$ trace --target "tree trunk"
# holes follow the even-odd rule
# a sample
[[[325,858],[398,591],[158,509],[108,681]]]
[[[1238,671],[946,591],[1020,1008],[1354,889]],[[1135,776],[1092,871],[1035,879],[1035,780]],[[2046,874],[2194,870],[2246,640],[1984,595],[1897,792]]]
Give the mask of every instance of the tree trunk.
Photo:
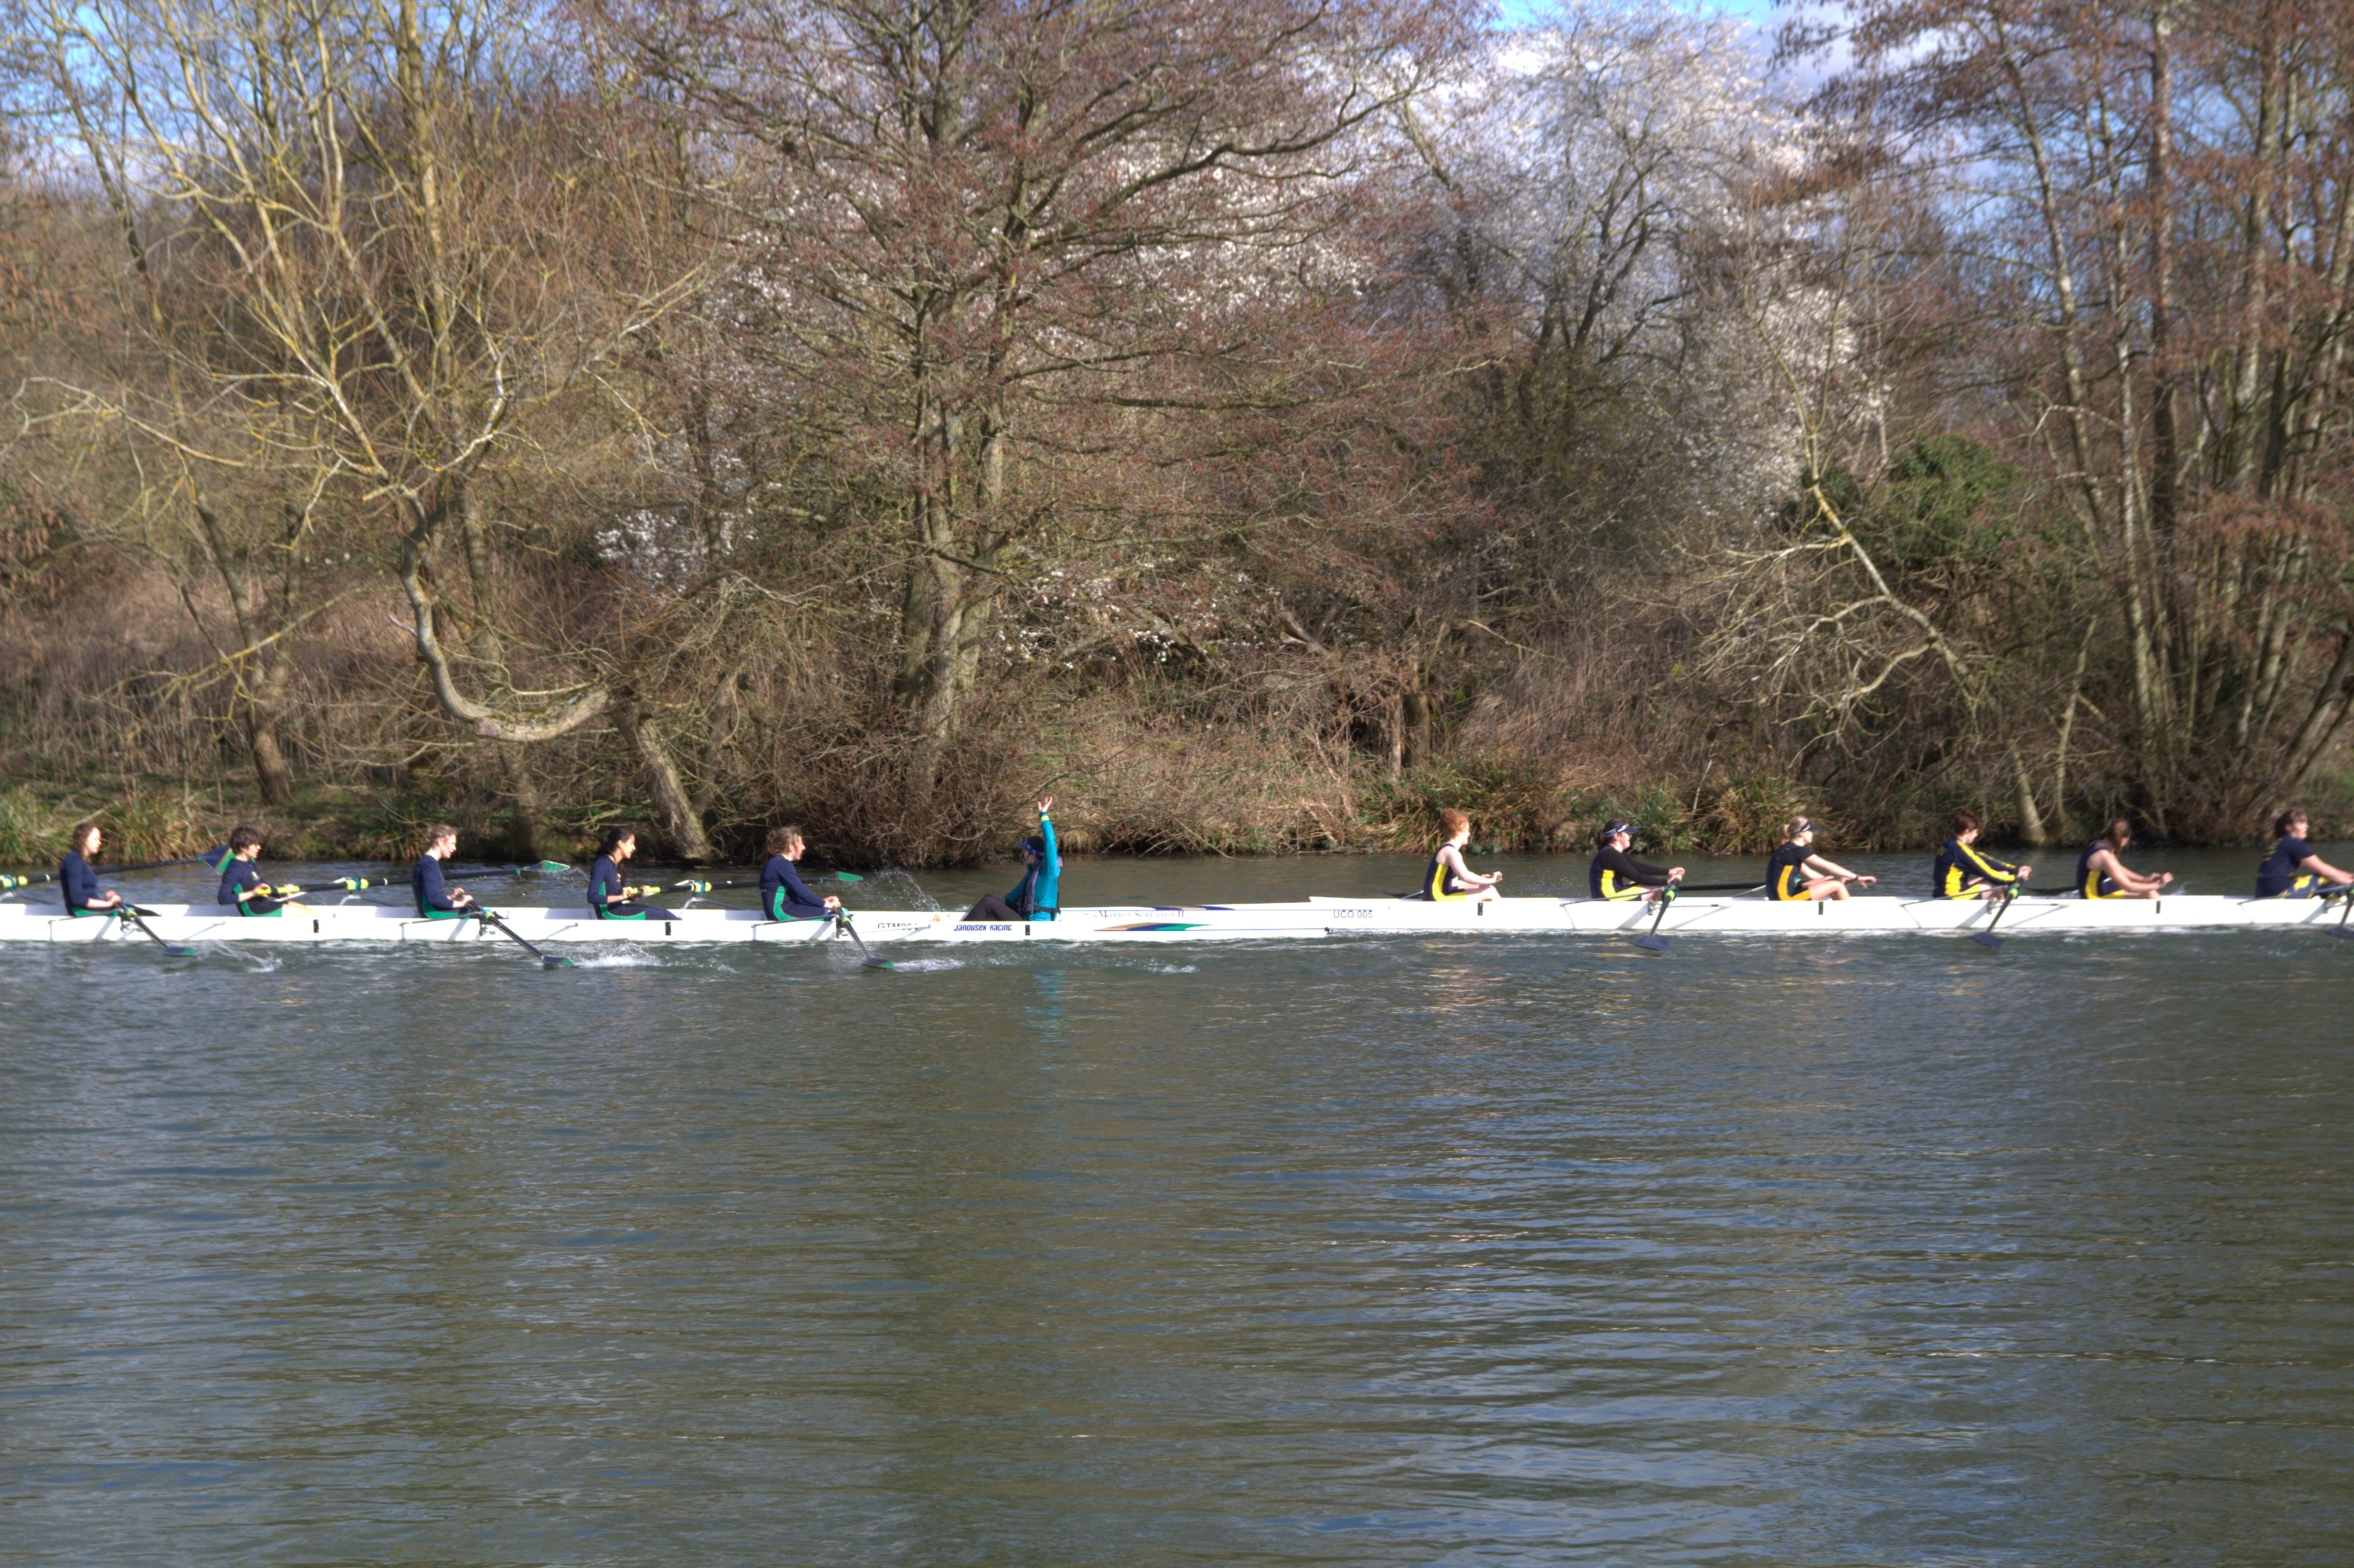
[[[286,643],[298,618],[302,581],[302,552],[310,521],[308,508],[284,507],[284,530],[274,583],[258,607],[245,579],[233,543],[213,504],[201,498],[194,503],[204,539],[228,597],[240,646],[232,667],[260,796],[263,803],[281,808],[293,804],[292,777],[279,738],[292,668]],[[250,683],[242,676],[243,661],[252,658],[260,673]]]
[[[668,749],[654,728],[645,721],[631,695],[615,698],[610,707],[616,726],[636,752],[645,767],[655,811],[680,858],[692,862],[705,862],[713,858],[710,843],[698,816],[694,811]]]
[[[491,747],[498,759],[512,808],[506,852],[519,862],[535,862],[545,855],[546,845],[536,784],[523,747],[493,742]]]
[[[2012,746],[2009,755],[2013,768],[2017,807],[2020,821],[2020,834],[2024,842],[2032,847],[2040,847],[2048,842],[2050,837],[2035,800],[2033,787],[2023,758],[2017,747]]]
[[[1400,765],[1405,768],[1422,765],[1427,758],[1430,705],[1424,692],[1416,690],[1405,693],[1401,700],[1402,741]]]
[[[277,735],[281,715],[248,705],[246,728],[262,803],[274,807],[291,807],[295,800],[291,772]]]

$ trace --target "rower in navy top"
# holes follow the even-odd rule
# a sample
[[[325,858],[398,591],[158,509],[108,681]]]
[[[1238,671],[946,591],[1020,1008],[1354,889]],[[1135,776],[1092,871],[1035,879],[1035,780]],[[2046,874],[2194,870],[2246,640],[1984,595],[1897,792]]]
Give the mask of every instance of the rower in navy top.
[[[447,888],[440,862],[454,854],[457,835],[454,827],[439,823],[426,829],[426,845],[412,870],[412,892],[419,916],[428,919],[463,918],[475,912],[473,898],[462,888]]]
[[[1597,850],[1589,866],[1589,893],[1594,899],[1621,901],[1645,897],[1656,899],[1658,889],[1681,881],[1685,874],[1683,867],[1662,868],[1633,858],[1628,853],[1633,840],[1631,825],[1621,819],[1606,822],[1597,834]]]
[[[2081,853],[2077,868],[2077,886],[2086,899],[2156,899],[2163,888],[2174,880],[2169,873],[2153,877],[2134,872],[2124,865],[2120,857],[2132,838],[2130,822],[2116,818],[2100,837],[2092,841]]]
[[[637,895],[658,890],[653,886],[630,887],[623,880],[621,867],[634,852],[636,842],[634,828],[618,825],[607,829],[589,873],[588,903],[593,917],[616,920],[673,919],[677,916],[666,908],[633,902]]]
[[[262,844],[257,831],[242,824],[232,831],[228,842],[232,857],[224,868],[217,894],[217,903],[235,907],[241,916],[276,916],[292,908],[299,915],[309,913],[305,907],[290,900],[294,888],[274,888],[263,882],[253,863]]]
[[[1050,795],[1036,801],[1041,832],[1025,838],[1020,846],[1026,868],[1022,879],[1006,895],[986,895],[963,917],[968,921],[1027,921],[1054,919],[1059,912],[1058,881],[1061,865],[1055,829],[1048,815],[1054,800]]]
[[[1819,828],[1803,816],[1784,824],[1785,842],[1770,855],[1767,873],[1767,896],[1774,901],[1836,901],[1849,899],[1848,882],[1870,886],[1877,881],[1875,877],[1858,875],[1814,853],[1811,845]]]
[[[122,904],[120,893],[110,889],[101,894],[89,858],[96,854],[102,842],[102,832],[95,822],[86,821],[76,824],[69,832],[69,849],[60,861],[58,876],[64,905],[70,916],[115,914]]]
[[[783,826],[770,831],[764,844],[769,857],[763,866],[760,885],[760,908],[770,920],[821,919],[829,917],[843,906],[839,896],[818,897],[802,882],[794,864],[805,850],[805,840],[798,827]]]
[[[1954,835],[1939,853],[1933,865],[1933,894],[1936,897],[1988,899],[1999,895],[2005,887],[2015,885],[2023,886],[2032,869],[2031,864],[2015,865],[1993,857],[1974,847],[1983,827],[1978,814],[1966,809],[1955,812],[1952,821]]]
[[[2255,895],[2259,897],[2313,897],[2321,892],[2325,884],[2344,885],[2354,882],[2354,875],[2332,866],[2313,853],[2304,835],[2308,832],[2308,818],[2302,810],[2294,808],[2281,812],[2273,824],[2275,841],[2258,871]]]

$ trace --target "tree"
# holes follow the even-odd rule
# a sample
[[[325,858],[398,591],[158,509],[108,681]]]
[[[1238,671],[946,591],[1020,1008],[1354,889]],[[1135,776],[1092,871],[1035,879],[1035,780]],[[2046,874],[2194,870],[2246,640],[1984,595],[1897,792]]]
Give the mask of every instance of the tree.
[[[480,736],[517,746],[568,733],[604,711],[612,694],[595,647],[552,649],[573,673],[539,690],[517,683],[489,562],[479,489],[528,452],[536,429],[614,391],[600,376],[633,338],[689,294],[698,272],[671,250],[624,101],[599,76],[596,58],[557,51],[529,0],[471,0],[429,8],[413,0],[241,0],[234,5],[49,2],[31,7],[31,30],[46,60],[49,125],[77,149],[123,238],[144,364],[111,379],[65,384],[54,415],[99,421],[172,460],[168,499],[228,584],[242,646],[224,655],[239,678],[266,797],[284,795],[268,758],[285,643],[303,612],[299,566],[314,519],[328,514],[395,573],[409,606],[413,645],[442,712]],[[436,570],[452,536],[462,546],[470,602],[448,595]],[[275,559],[274,587],[257,597],[240,580],[257,551]],[[472,626],[464,664],[443,640],[443,622],[459,616]],[[527,774],[509,751],[513,789],[527,796]]]
[[[1010,583],[1053,560],[1057,535],[1077,525],[1103,539],[1154,508],[1132,506],[1113,479],[1144,471],[1098,460],[1222,412],[1280,406],[1286,313],[1326,309],[1352,179],[1375,154],[1368,129],[1432,79],[1436,60],[1463,38],[1463,18],[1439,0],[1133,0],[917,5],[899,0],[755,0],[725,7],[687,3],[611,7],[651,76],[673,92],[716,165],[733,172],[731,234],[747,277],[770,305],[764,360],[779,416],[809,425],[829,453],[846,524],[880,530],[897,593],[892,720],[910,740],[906,780],[911,803],[928,804],[943,758],[981,678]]]
[[[2136,796],[2156,828],[2196,836],[2237,835],[2273,802],[2301,791],[2343,736],[2354,703],[2354,602],[2344,503],[2354,274],[2354,24],[2341,7],[2190,3],[2046,6],[1996,0],[1933,7],[1870,0],[1850,10],[1853,67],[1834,79],[1821,103],[1938,182],[1954,250],[1936,271],[1967,284],[1945,290],[1968,378],[1996,391],[2003,425],[2039,446],[2107,584],[2125,685],[2119,715]]]

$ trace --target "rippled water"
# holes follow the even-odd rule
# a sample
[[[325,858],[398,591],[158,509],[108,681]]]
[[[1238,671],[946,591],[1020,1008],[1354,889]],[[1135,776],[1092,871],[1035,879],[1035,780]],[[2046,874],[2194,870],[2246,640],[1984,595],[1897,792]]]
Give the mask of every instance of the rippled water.
[[[228,949],[175,964],[136,948],[0,949],[5,1309],[0,1557],[42,1563],[2317,1564],[2354,1560],[2354,1210],[2347,1184],[2353,947],[2307,931],[2015,939],[1998,956],[1952,938],[1681,938],[1659,959],[1610,938],[1353,939],[1226,947],[933,951],[885,974],[837,949],[624,950],[551,974],[495,948]],[[1419,862],[1073,863],[1070,898],[1245,897],[1409,885]],[[1505,862],[1523,891],[1583,880],[1570,861]],[[1013,877],[924,878],[950,905]],[[2210,891],[2236,891],[2245,855],[2214,859]]]

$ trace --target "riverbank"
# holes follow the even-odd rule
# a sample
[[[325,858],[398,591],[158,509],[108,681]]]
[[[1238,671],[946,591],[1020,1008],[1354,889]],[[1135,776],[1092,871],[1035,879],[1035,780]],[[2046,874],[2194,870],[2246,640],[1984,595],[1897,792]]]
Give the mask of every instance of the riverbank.
[[[1055,789],[1060,842],[1072,854],[1239,856],[1419,851],[1438,839],[1437,812],[1451,806],[1473,817],[1476,853],[1584,853],[1600,822],[1624,817],[1648,852],[1669,854],[1755,855],[1773,847],[1780,822],[1800,812],[1826,825],[1825,843],[1853,851],[1907,852],[1935,846],[1953,809],[1967,804],[1988,818],[1991,842],[2031,851],[2014,810],[1961,790],[1892,791],[1869,800],[1826,799],[1779,772],[1704,769],[1695,780],[1612,781],[1515,758],[1405,770],[1304,768],[1261,747],[1213,752],[1199,736],[1190,745],[1132,747],[1099,762],[1073,757]],[[418,776],[406,786],[322,785],[300,790],[292,807],[262,806],[248,774],[226,772],[207,781],[90,772],[0,787],[0,865],[43,865],[61,853],[69,824],[91,817],[106,825],[109,861],[155,860],[193,853],[220,842],[233,824],[254,825],[272,859],[399,863],[411,859],[424,826],[444,821],[458,826],[466,859],[549,858],[584,863],[605,823],[637,822],[649,858],[678,863],[648,801],[605,798],[541,805],[532,842],[517,842],[514,818],[498,796],[457,779]],[[832,835],[827,802],[806,800],[790,812],[809,829],[814,858],[837,864],[873,865],[852,834]],[[749,863],[774,813],[733,821],[724,806],[713,814],[714,863]],[[2308,801],[2316,839],[2354,838],[2354,782],[2338,777]],[[1010,798],[997,810],[1004,830],[935,863],[974,866],[1002,857],[1025,826],[1026,812]],[[2092,813],[2047,827],[2044,846],[2070,846],[2099,831]],[[2265,823],[2252,822],[2238,845],[2264,842]]]

